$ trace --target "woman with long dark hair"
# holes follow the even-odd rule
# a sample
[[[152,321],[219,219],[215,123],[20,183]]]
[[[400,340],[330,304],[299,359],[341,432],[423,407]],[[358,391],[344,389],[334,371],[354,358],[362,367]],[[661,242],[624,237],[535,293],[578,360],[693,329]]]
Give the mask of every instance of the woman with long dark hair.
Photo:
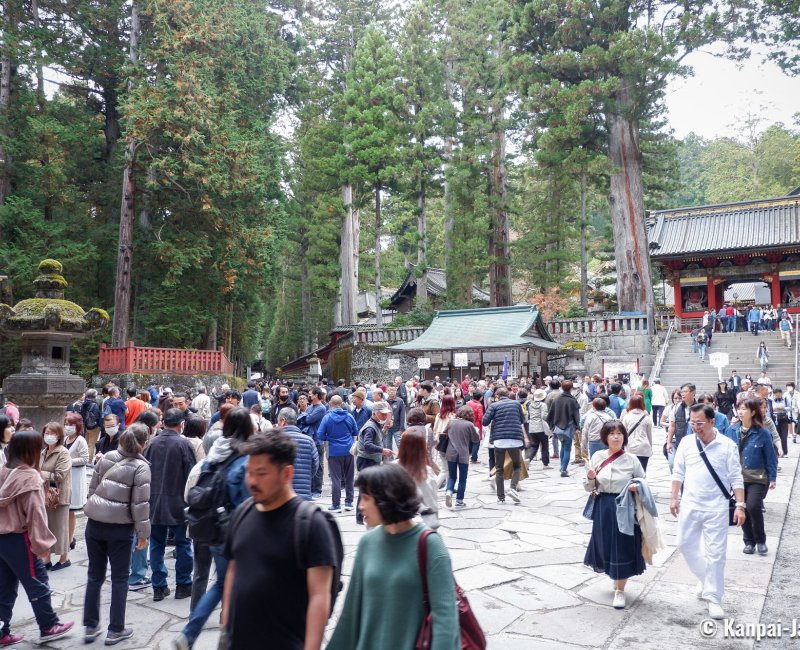
[[[427,527],[414,521],[420,502],[416,484],[405,470],[396,464],[383,464],[364,469],[356,480],[362,498],[359,507],[370,530],[363,535],[359,543],[343,608],[327,650],[371,650],[379,648],[413,649],[425,615],[423,587],[418,556],[420,537]],[[461,643],[454,591],[455,587],[449,554],[439,535],[430,533],[425,540],[426,569],[430,611],[432,615],[434,647],[440,650],[460,650]],[[383,599],[373,597],[379,593],[392,594],[393,602],[403,604],[398,607],[387,607]]]
[[[424,523],[434,530],[439,527],[438,514],[438,498],[436,484],[436,474],[429,465],[428,460],[426,434],[423,428],[414,426],[404,432],[401,437],[398,455],[398,464],[406,470],[412,478],[417,486],[422,502],[420,510],[420,515]],[[425,414],[419,409],[423,418]]]
[[[766,537],[763,512],[762,508],[764,499],[768,491],[775,488],[777,475],[777,457],[770,432],[765,428],[759,400],[746,398],[737,409],[738,421],[730,427],[731,437],[738,441],[742,474],[744,481],[746,516],[742,529],[744,543],[743,554],[753,554],[756,550],[761,555],[767,555]]]
[[[19,584],[24,588],[41,632],[40,643],[64,637],[73,626],[73,622],[61,623],[53,609],[47,572],[40,557],[48,554],[56,539],[48,527],[42,480],[39,472],[43,443],[43,437],[35,430],[16,431],[8,445],[8,461],[0,470],[0,582],[3,586],[0,597],[0,646],[10,646],[22,641],[24,636],[12,634],[10,627]]]
[[[451,395],[447,394],[443,396],[439,413],[436,414],[433,425],[433,432],[437,442],[438,458],[440,470],[437,480],[437,488],[442,488],[447,483],[448,475],[448,466],[445,451],[441,450],[445,443],[443,442],[446,438],[446,430],[450,422],[456,418],[456,405],[455,400]]]

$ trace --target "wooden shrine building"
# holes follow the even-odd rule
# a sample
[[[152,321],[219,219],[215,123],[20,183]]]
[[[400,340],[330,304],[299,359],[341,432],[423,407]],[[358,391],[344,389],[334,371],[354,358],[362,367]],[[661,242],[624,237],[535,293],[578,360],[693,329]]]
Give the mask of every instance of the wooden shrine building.
[[[762,282],[768,286],[771,305],[786,307],[791,312],[800,314],[800,187],[788,196],[761,200],[669,210],[651,213],[648,218],[648,234],[650,255],[653,264],[661,268],[674,293],[675,314],[680,318],[700,318],[707,309],[720,309],[724,302],[725,290],[733,283]]]

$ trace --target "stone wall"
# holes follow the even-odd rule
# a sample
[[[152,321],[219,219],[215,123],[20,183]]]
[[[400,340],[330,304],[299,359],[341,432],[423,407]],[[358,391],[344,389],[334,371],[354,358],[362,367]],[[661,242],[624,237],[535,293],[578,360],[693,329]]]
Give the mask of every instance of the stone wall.
[[[391,383],[395,376],[401,376],[406,380],[419,373],[416,357],[391,353],[383,346],[371,346],[362,344],[352,347],[351,378],[363,382],[377,379],[381,382]],[[388,360],[391,358],[400,360],[400,369],[388,369]]]
[[[129,374],[101,375],[93,377],[90,386],[98,390],[111,381],[122,389],[124,398],[124,390],[131,385],[140,388],[145,388],[154,380],[158,386],[171,386],[174,392],[189,391],[193,394],[197,394],[197,388],[202,385],[206,387],[209,395],[222,384],[226,383],[233,389],[241,391],[246,388],[246,381],[242,378],[225,375],[198,375],[168,374],[143,374],[133,373]]]
[[[555,331],[550,333],[558,343],[565,344],[577,342],[586,344],[586,352],[583,360],[588,374],[602,374],[604,361],[606,365],[606,374],[608,374],[608,368],[616,364],[627,363],[639,363],[640,372],[648,376],[655,361],[660,345],[660,335],[651,335],[645,330],[585,331]],[[551,364],[550,372],[558,372],[559,361]],[[567,360],[561,362],[562,368]]]

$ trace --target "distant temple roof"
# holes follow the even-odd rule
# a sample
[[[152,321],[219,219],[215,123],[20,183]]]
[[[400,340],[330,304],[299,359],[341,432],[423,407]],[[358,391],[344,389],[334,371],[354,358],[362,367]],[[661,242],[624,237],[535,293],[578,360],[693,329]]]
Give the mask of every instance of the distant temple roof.
[[[429,296],[434,297],[446,297],[447,289],[446,272],[442,269],[434,268],[427,268],[427,288]],[[415,266],[410,267],[403,282],[391,298],[391,306],[396,308],[404,296],[411,296],[415,295],[417,278],[415,274]],[[490,299],[489,293],[472,284],[472,299],[476,302],[483,302],[488,303]]]
[[[746,251],[792,247],[800,247],[800,196],[788,196],[770,199],[660,211],[651,213],[648,219],[648,234],[650,253],[653,259],[704,253],[719,253],[725,251]]]
[[[556,351],[559,347],[548,332],[536,307],[531,305],[444,311],[439,311],[426,331],[416,339],[388,348],[392,352],[411,352],[480,349],[506,349],[516,347],[530,347]]]

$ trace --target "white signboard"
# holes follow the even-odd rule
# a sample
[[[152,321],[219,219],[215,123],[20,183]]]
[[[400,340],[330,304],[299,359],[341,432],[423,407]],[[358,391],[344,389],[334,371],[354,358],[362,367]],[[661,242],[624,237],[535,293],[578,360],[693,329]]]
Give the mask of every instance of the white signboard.
[[[710,366],[717,368],[723,368],[729,365],[729,354],[722,352],[718,352],[716,353],[712,353],[708,355]]]
[[[453,357],[454,361],[454,366],[460,368],[464,367],[468,367],[469,363],[468,362],[468,353],[454,353]]]
[[[431,362],[430,358],[422,357],[421,357],[417,359],[418,370],[419,369],[430,369],[431,363]]]
[[[388,369],[392,370],[396,370],[400,368],[400,360],[397,358],[389,358],[387,364]]]

